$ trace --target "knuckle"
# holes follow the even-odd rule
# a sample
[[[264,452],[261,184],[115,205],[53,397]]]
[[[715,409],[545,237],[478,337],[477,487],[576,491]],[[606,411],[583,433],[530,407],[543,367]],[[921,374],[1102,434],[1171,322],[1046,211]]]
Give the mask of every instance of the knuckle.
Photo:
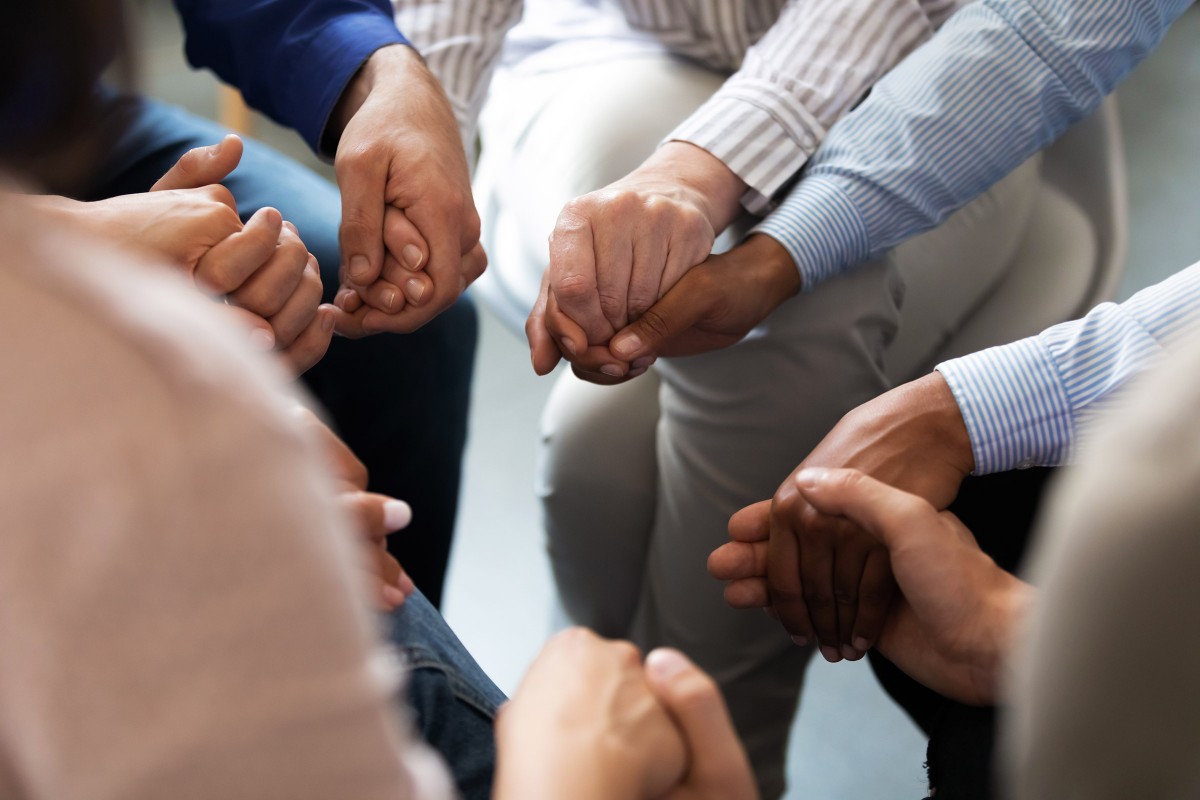
[[[579,301],[593,295],[596,290],[595,282],[587,276],[575,272],[561,277],[554,281],[554,294],[561,301]]]
[[[834,599],[837,604],[843,606],[856,606],[859,601],[858,591],[856,587],[853,588],[849,587],[842,586],[834,588]]]
[[[834,597],[828,592],[821,589],[806,586],[803,591],[803,595],[805,603],[811,612],[817,612],[829,610],[834,607],[835,601]]]
[[[599,292],[599,303],[602,311],[606,317],[614,317],[622,315],[625,310],[625,303],[624,298],[605,292]]]
[[[658,312],[652,308],[648,308],[643,311],[638,319],[638,323],[644,332],[650,335],[651,338],[655,340],[666,339],[670,332],[670,326],[666,319]]]

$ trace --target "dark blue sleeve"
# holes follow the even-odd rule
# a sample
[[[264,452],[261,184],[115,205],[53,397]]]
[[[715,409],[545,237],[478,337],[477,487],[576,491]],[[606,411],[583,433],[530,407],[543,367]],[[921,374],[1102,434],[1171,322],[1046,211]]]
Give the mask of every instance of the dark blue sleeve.
[[[187,58],[194,67],[211,69],[223,80],[241,90],[248,104],[298,132],[315,151],[320,152],[321,137],[336,102],[356,71],[376,49],[389,44],[408,42],[395,27],[389,0],[174,0],[185,27]]]

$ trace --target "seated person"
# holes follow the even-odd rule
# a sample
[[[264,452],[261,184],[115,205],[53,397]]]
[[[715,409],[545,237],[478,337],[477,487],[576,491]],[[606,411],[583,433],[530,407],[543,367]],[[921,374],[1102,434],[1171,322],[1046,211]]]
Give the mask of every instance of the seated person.
[[[385,698],[403,672],[377,650],[353,542],[366,540],[367,564],[395,568],[379,548],[383,534],[404,522],[407,509],[389,498],[362,492],[362,469],[285,413],[297,403],[278,364],[247,347],[245,334],[163,268],[146,263],[7,189],[0,193],[0,291],[11,306],[0,324],[11,346],[0,359],[12,380],[0,398],[0,470],[6,522],[0,537],[0,795],[20,800],[46,798],[450,797],[445,770],[392,712]],[[496,797],[748,797],[754,793],[748,768],[714,684],[676,651],[656,651],[642,664],[634,648],[575,630],[551,642],[496,729],[501,749]],[[68,172],[58,141],[65,131],[88,130],[87,96],[120,15],[114,3],[57,0],[30,7],[25,24],[0,30],[0,165],[7,185],[27,159],[48,153]],[[412,589],[397,573],[381,575],[402,593]],[[59,73],[27,69],[47,56]],[[32,86],[42,93],[33,114],[25,101]],[[355,535],[346,506],[359,515]]]

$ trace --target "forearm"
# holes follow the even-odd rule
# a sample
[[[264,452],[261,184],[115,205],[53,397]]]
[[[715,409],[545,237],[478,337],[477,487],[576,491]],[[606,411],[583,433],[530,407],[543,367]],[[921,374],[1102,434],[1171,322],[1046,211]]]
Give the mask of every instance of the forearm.
[[[223,80],[239,88],[249,104],[299,132],[314,150],[319,150],[327,120],[348,83],[371,54],[380,47],[407,41],[395,27],[387,0],[214,0],[175,0],[185,26],[187,59],[196,67],[210,68]]]
[[[1103,0],[981,0],[955,15],[927,46],[920,48],[878,83],[861,106],[833,128],[802,182],[759,230],[779,240],[793,257],[806,288],[936,225],[1054,139],[1072,123],[1096,108],[1117,83],[1156,46],[1173,20],[1191,4],[1191,0],[1127,0],[1119,4]]]
[[[519,0],[393,0],[395,22],[425,59],[430,69],[441,83],[452,105],[467,153],[473,152],[475,126],[507,32],[521,17],[524,3]]]
[[[706,104],[671,133],[667,140],[687,141],[712,153],[745,182],[750,190],[740,199],[749,210],[764,214],[772,197],[797,174],[824,139],[829,128],[860,101],[874,83],[901,59],[932,35],[947,5],[910,0],[884,0],[880,2],[828,0],[790,0],[762,39],[750,48],[741,67]]]
[[[1052,327],[1037,336],[942,363],[937,367],[953,392],[970,436],[976,475],[1037,465],[1054,465],[1068,462],[1091,422],[1118,398],[1131,379],[1153,365],[1180,335],[1200,324],[1200,263],[1140,292],[1122,304],[1103,303],[1083,318]]]

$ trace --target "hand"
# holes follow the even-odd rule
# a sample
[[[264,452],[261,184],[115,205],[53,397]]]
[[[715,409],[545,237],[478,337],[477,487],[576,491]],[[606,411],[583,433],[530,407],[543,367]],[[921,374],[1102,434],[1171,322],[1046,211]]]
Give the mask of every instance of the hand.
[[[687,755],[684,742],[671,717],[652,693],[637,650],[629,643],[605,641],[583,628],[573,628],[552,638],[527,672],[512,700],[502,708],[496,722],[497,752],[496,797],[535,800],[555,798],[660,798],[684,779]],[[698,713],[712,712],[707,706]]]
[[[767,576],[773,611],[799,644],[818,639],[823,657],[830,661],[859,659],[877,640],[894,592],[894,581],[885,555],[875,539],[846,519],[828,517],[810,506],[789,477],[776,492],[770,511],[770,541]],[[964,477],[973,470],[973,457],[967,432],[956,402],[943,378],[937,372],[887,392],[848,413],[793,472],[810,467],[853,467],[891,485],[919,495],[940,509],[952,502]]]
[[[767,235],[755,235],[729,252],[709,257],[704,263],[690,270],[675,286],[631,324],[614,335],[609,346],[583,346],[582,331],[553,310],[553,298],[536,306],[529,322],[556,331],[562,345],[575,351],[568,357],[576,374],[585,380],[605,384],[617,383],[640,375],[660,356],[683,356],[706,352],[735,344],[783,302],[800,290],[800,278],[786,250]],[[556,321],[542,323],[541,316]]]
[[[332,117],[331,134],[336,141],[335,171],[342,196],[343,212],[340,237],[343,260],[341,272],[343,286],[354,290],[371,309],[347,329],[353,335],[383,331],[408,332],[417,329],[453,303],[487,266],[481,251],[469,258],[479,245],[480,223],[472,198],[466,157],[453,111],[441,87],[414,50],[401,44],[376,50],[345,91]],[[356,312],[359,304],[342,302],[344,310]]]
[[[746,185],[718,159],[697,146],[682,142],[664,144],[636,171],[605,188],[573,200],[562,210],[550,239],[550,263],[535,313],[526,327],[535,371],[544,375],[554,368],[562,352],[570,358],[590,347],[606,345],[614,333],[638,318],[691,269],[710,255],[716,234],[735,219]]]
[[[730,798],[753,800],[759,796],[746,754],[737,736],[720,692],[713,680],[677,650],[663,648],[650,652],[645,663],[646,678],[653,693],[675,722],[682,735],[689,754],[688,767],[679,786],[667,795],[668,800],[724,800]]]
[[[312,432],[325,451],[327,463],[336,479],[339,502],[356,523],[356,530],[364,547],[364,564],[369,576],[373,594],[381,610],[395,610],[414,590],[414,584],[386,548],[387,535],[407,526],[412,518],[411,509],[405,502],[367,491],[368,477],[367,469],[342,440],[308,409],[298,406],[295,413],[301,424]]]
[[[854,470],[811,469],[797,473],[794,483],[810,504],[826,515],[847,518],[876,538],[886,549],[905,601],[889,618],[879,642],[880,651],[914,679],[944,695],[966,703],[981,705],[994,704],[1000,672],[1034,593],[1032,587],[999,568],[977,545],[973,536],[951,512],[939,511],[923,498],[893,488]]]

